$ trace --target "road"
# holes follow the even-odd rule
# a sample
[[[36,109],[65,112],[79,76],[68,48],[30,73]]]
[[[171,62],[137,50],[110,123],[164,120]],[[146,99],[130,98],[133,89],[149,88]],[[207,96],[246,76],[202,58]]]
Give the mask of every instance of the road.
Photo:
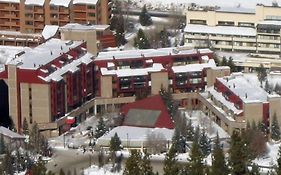
[[[53,172],[55,173],[59,173],[60,169],[63,169],[65,173],[66,172],[70,171],[73,173],[75,169],[78,175],[79,174],[81,173],[83,169],[90,167],[89,166],[94,164],[97,165],[97,152],[91,153],[93,152],[86,152],[84,155],[81,150],[67,149],[54,149],[54,155],[52,160],[48,162],[46,166],[48,170]],[[163,174],[163,168],[162,161],[160,160],[151,160],[151,164],[153,168],[153,169],[156,173],[158,171],[160,175]],[[122,163],[124,167],[124,165],[126,161],[125,157]]]

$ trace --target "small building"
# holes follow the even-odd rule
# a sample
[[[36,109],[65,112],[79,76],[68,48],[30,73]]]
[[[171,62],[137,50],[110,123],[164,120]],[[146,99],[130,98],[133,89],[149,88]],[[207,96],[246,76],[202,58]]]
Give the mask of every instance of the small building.
[[[2,126],[0,126],[0,134],[1,138],[3,136],[5,144],[9,146],[9,148],[15,149],[16,148],[20,148],[18,147],[24,146],[24,141],[26,138],[26,137],[10,130],[9,129]]]
[[[125,105],[121,108],[121,113],[125,116],[123,124],[125,126],[147,127],[150,128],[163,128],[174,129],[174,124],[169,113],[168,112],[167,108],[162,99],[160,95],[156,95]]]

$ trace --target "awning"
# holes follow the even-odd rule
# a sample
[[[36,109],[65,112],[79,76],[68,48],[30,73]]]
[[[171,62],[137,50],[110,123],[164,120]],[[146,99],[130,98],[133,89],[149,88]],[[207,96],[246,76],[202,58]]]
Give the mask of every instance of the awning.
[[[66,124],[72,125],[71,124],[75,123],[75,117],[67,117]]]

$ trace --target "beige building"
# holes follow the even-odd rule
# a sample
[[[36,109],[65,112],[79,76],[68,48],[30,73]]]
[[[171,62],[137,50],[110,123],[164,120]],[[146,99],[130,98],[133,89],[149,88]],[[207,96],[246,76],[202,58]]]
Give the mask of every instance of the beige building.
[[[257,125],[259,122],[263,122],[268,126],[271,124],[272,118],[275,113],[279,119],[281,101],[281,97],[277,95],[271,95],[266,92],[260,87],[255,85],[244,77],[242,73],[234,73],[229,76],[225,76],[221,78],[216,78],[214,85],[209,87],[206,92],[199,94],[199,99],[201,102],[203,112],[204,112],[220,126],[224,129],[231,134],[235,130],[242,130],[246,128],[247,123],[248,121],[251,125],[254,121]]]
[[[222,8],[207,10],[209,9],[189,8],[186,13],[186,19],[187,25],[185,29],[185,39],[186,43],[192,43],[194,46],[199,48],[204,47],[210,47],[218,50],[235,51],[242,51],[264,53],[274,53],[279,54],[281,49],[280,33],[281,25],[280,21],[281,17],[281,7],[266,6],[258,4],[255,9],[249,9],[240,7],[230,8]]]
[[[70,22],[75,22],[83,24],[108,24],[111,17],[111,2],[108,0],[0,0],[0,30],[7,30],[18,31],[26,33],[41,33],[45,25],[56,25],[61,26],[65,25]]]

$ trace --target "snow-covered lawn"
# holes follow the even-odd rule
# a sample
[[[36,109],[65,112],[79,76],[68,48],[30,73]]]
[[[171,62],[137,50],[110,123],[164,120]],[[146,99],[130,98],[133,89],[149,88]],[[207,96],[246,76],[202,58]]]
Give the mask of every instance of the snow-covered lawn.
[[[84,174],[89,175],[122,175],[123,173],[122,169],[120,172],[111,172],[110,170],[112,165],[105,166],[101,168],[97,167],[99,166],[94,165],[84,170]]]

